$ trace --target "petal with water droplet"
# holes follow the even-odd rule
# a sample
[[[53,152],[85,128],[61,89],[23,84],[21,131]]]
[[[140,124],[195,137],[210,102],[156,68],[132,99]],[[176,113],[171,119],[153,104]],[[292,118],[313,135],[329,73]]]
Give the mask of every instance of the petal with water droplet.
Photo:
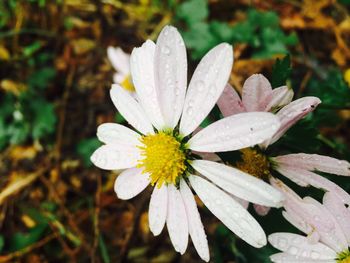
[[[160,234],[161,233],[166,221],[167,214],[168,200],[168,194],[167,187],[168,186],[164,185],[160,188],[156,187],[155,186],[151,196],[148,215],[149,217],[149,226],[152,233],[156,236]]]
[[[131,68],[132,78],[140,104],[142,105],[145,112],[147,116],[151,121],[154,126],[159,130],[164,128],[164,123],[160,108],[157,91],[155,86],[154,75],[154,56],[156,45],[151,40],[147,40],[142,46],[138,48],[134,48],[131,55],[131,61],[130,66]]]
[[[140,142],[139,140],[141,136],[137,133],[130,129],[122,125],[114,123],[104,123],[99,126],[97,130],[97,136],[100,141],[107,144],[123,144],[131,146],[135,146],[139,144]]]
[[[271,113],[259,112],[253,112],[249,113],[240,113],[220,120],[208,126],[196,134],[189,140],[188,145],[191,150],[206,152],[217,152],[232,151],[256,145],[271,137],[277,130],[280,124],[278,118]]]
[[[150,182],[148,173],[142,173],[142,169],[136,168],[131,168],[122,172],[117,178],[114,185],[114,189],[119,199],[127,200],[132,198],[139,194],[141,192],[148,186]]]
[[[264,110],[272,97],[272,89],[271,85],[267,79],[261,74],[254,74],[248,78],[245,82],[242,89],[242,100],[243,104],[247,111],[251,112],[258,111],[264,111]]]
[[[236,114],[244,112],[246,112],[246,110],[236,90],[229,84],[227,84],[223,92],[217,102],[219,108],[224,117],[227,117]]]
[[[110,93],[111,98],[115,106],[122,116],[137,130],[144,134],[148,134],[149,133],[153,134],[154,132],[152,125],[145,113],[143,109],[137,101],[129,95],[127,91],[126,91],[117,84],[113,84]]]
[[[190,175],[189,178],[191,185],[199,197],[209,210],[226,226],[234,233],[249,244],[258,248],[266,245],[266,237],[264,231],[255,219],[245,209],[226,193],[218,188],[213,184],[198,176]]]
[[[210,258],[209,251],[208,242],[200,216],[194,197],[190,189],[185,181],[181,178],[180,185],[180,192],[182,196],[186,210],[188,223],[189,231],[192,241],[199,255],[204,261],[208,262]]]
[[[180,124],[180,133],[186,136],[194,131],[209,113],[212,109],[220,96],[229,78],[233,62],[233,53],[232,46],[225,43],[222,43],[210,50],[203,58],[200,62],[195,71],[190,82],[189,87],[187,91]],[[199,91],[198,85],[201,85],[202,91]]]
[[[165,26],[158,37],[155,53],[155,82],[161,110],[165,125],[168,128],[173,128],[177,125],[181,115],[185,98],[187,83],[187,64],[186,49],[182,38],[177,29],[171,26]]]
[[[167,220],[166,220],[168,232],[169,232],[170,239],[176,251],[180,253],[180,254],[184,254],[186,250],[188,243],[188,233],[189,235],[188,227],[188,223],[187,216],[184,203],[179,190],[177,190],[175,186],[169,183],[168,188],[168,203]]]
[[[294,94],[293,90],[290,88],[286,86],[282,86],[272,90],[272,97],[271,99],[264,110],[265,111],[274,111],[288,104],[292,101]]]

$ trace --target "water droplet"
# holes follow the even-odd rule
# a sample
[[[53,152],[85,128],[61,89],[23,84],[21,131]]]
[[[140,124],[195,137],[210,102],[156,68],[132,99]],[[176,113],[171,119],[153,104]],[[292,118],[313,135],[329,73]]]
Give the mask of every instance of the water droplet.
[[[177,88],[175,90],[175,94],[177,97],[180,93],[180,90],[181,89]]]
[[[171,52],[169,47],[168,46],[164,46],[161,48],[161,52],[166,55],[169,55],[170,53]]]
[[[187,109],[187,113],[188,115],[192,115],[193,113],[193,109],[190,105]]]
[[[200,80],[198,81],[197,81],[195,85],[197,89],[199,92],[203,91],[204,87],[204,82]]]

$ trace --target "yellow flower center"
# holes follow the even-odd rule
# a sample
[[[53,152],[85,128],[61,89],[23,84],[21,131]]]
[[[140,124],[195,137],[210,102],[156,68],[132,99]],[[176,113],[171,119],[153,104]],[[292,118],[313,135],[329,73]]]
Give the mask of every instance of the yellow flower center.
[[[164,183],[171,184],[176,184],[177,179],[186,169],[186,155],[182,149],[181,144],[175,137],[164,132],[160,132],[158,133],[141,137],[142,146],[138,146],[141,150],[141,154],[144,159],[139,160],[137,167],[140,168],[144,168],[143,173],[150,173],[151,185],[157,184],[158,189]]]
[[[249,148],[246,148],[241,150],[242,156],[242,160],[237,163],[237,168],[251,175],[264,180],[267,181],[271,175],[270,172],[270,164],[266,156],[253,149]]]
[[[131,77],[129,74],[121,83],[121,85],[125,90],[130,91],[135,91],[135,89],[131,79]]]
[[[350,253],[349,249],[346,250],[338,254],[338,257],[336,262],[339,263],[350,263]]]

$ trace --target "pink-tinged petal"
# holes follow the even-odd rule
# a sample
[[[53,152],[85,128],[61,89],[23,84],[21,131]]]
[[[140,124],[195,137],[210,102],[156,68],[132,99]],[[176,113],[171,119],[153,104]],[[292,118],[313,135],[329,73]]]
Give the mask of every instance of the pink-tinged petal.
[[[269,235],[268,240],[271,245],[279,250],[280,250],[294,256],[303,258],[307,259],[318,260],[334,259],[337,257],[337,253],[335,251],[321,243],[311,244],[309,243],[307,238],[303,236],[295,234],[289,233],[276,233]]]
[[[107,50],[107,55],[112,65],[115,69],[116,70],[124,74],[125,75],[129,75],[130,73],[130,68],[129,63],[130,59],[130,55],[124,52],[121,48],[117,47],[117,48],[112,47],[108,47]]]
[[[153,134],[154,132],[152,125],[145,113],[144,110],[138,102],[126,91],[117,84],[113,84],[110,93],[111,98],[115,106],[120,113],[128,122],[130,124],[137,130],[144,134],[149,134],[149,133]]]
[[[186,49],[182,38],[177,29],[171,26],[165,26],[158,37],[155,54],[155,82],[162,114],[166,128],[174,128],[177,124],[180,118],[182,111],[185,98],[187,83],[187,64]]]
[[[185,206],[181,195],[179,190],[177,190],[175,186],[169,183],[168,188],[168,203],[167,220],[166,220],[168,232],[169,232],[170,239],[176,251],[182,254],[184,254],[186,250],[188,243],[188,235],[189,233],[187,216]]]
[[[270,257],[271,261],[275,263],[335,263],[334,259],[324,260],[314,260],[297,256],[291,255],[285,252],[283,253],[278,253],[271,256]]]
[[[134,48],[131,55],[131,62],[130,66],[131,68],[132,78],[138,97],[138,99],[144,110],[147,116],[154,126],[159,130],[164,128],[164,123],[159,104],[157,91],[156,90],[154,78],[154,56],[156,45],[151,40],[147,40],[142,46],[138,48]]]
[[[266,206],[254,204],[254,208],[257,214],[261,216],[265,216],[269,213],[270,209],[271,208]]]
[[[131,146],[135,146],[139,144],[141,136],[137,133],[130,129],[122,125],[114,123],[104,123],[99,126],[97,130],[97,136],[100,141],[107,144],[123,144]]]
[[[241,113],[246,111],[243,104],[241,99],[235,89],[229,84],[227,84],[222,94],[217,102],[219,108],[224,117],[227,117],[236,114]]]
[[[301,231],[310,235],[313,233],[314,233],[314,231],[313,227],[309,224],[301,217],[300,217],[298,213],[295,213],[295,211],[291,209],[288,209],[288,213],[287,211],[283,211],[282,214],[285,219],[294,226]],[[320,238],[318,234],[318,238],[317,242],[318,242]]]
[[[232,167],[222,164],[204,160],[194,160],[191,164],[194,169],[201,174],[226,191],[238,197],[251,202],[272,207],[279,207],[282,205],[283,195],[277,190],[268,184],[257,178]]]
[[[347,240],[345,236],[341,227],[333,214],[334,213],[329,212],[327,208],[314,199],[306,196],[303,200],[306,210],[313,216],[307,219],[315,228],[315,231],[317,231],[320,237],[320,241],[330,247],[336,251],[343,251],[348,247]]]
[[[323,203],[328,210],[332,213],[341,227],[345,236],[347,240],[348,244],[350,244],[350,212],[345,206],[341,200],[334,194],[329,192],[324,195],[323,199]]]
[[[198,176],[190,175],[189,178],[191,185],[199,197],[209,210],[227,227],[234,233],[249,244],[258,248],[266,245],[266,237],[264,231],[256,220],[245,209],[226,193],[218,188],[213,184]]]
[[[209,251],[208,243],[206,235],[204,229],[196,203],[196,202],[192,193],[186,182],[182,178],[180,184],[180,191],[186,210],[188,223],[189,233],[191,237],[193,243],[199,255],[204,261],[208,262],[210,258]]]
[[[254,74],[248,78],[245,82],[243,86],[242,93],[242,101],[245,108],[248,112],[259,111],[264,111],[264,110],[268,104],[272,97],[272,89],[271,85],[267,79],[261,74]]]
[[[90,158],[93,164],[102,169],[109,170],[114,170],[130,168],[136,166],[141,156],[138,148],[120,144],[118,145],[112,144],[108,144],[100,147],[94,152]]]
[[[297,166],[290,166],[280,163],[275,168],[277,171],[294,182],[304,187],[311,186],[331,192],[337,195],[340,200],[344,203],[350,204],[350,195],[344,190],[336,184],[324,177],[312,172],[305,170],[301,168],[294,168]]]
[[[345,160],[341,160],[327,156],[315,154],[296,153],[298,154],[292,154],[284,155],[273,158],[273,160],[280,164],[286,165],[293,166],[311,171],[318,171],[333,174],[346,176],[350,176],[350,163]]]
[[[144,190],[149,184],[150,182],[148,173],[142,173],[142,169],[136,168],[131,168],[122,172],[117,178],[114,185],[114,189],[119,199],[126,200],[130,199],[134,197]]]
[[[167,187],[168,186],[164,185],[160,188],[156,187],[155,186],[151,196],[149,207],[148,220],[149,218],[149,226],[151,231],[155,236],[159,235],[164,227],[166,221],[168,204],[168,192]]]
[[[264,111],[270,111],[274,112],[279,109],[290,103],[292,101],[294,94],[293,90],[290,88],[286,86],[282,86],[272,90],[272,98],[269,102]]]
[[[269,145],[272,144],[282,137],[287,130],[298,121],[314,110],[321,102],[320,98],[314,97],[304,97],[290,103],[281,109],[277,114],[277,115],[281,122],[281,127],[272,138],[269,142]]]
[[[224,118],[206,127],[191,138],[188,143],[190,149],[193,150],[203,152],[218,152],[231,151],[253,146],[262,142],[273,135],[278,129],[280,124],[277,117],[270,113],[258,112],[253,112],[251,113],[243,113]]]
[[[229,193],[230,197],[231,197],[241,205],[244,209],[248,209],[249,205],[249,201],[242,199],[234,195]]]
[[[187,91],[180,124],[180,132],[183,136],[187,136],[197,128],[212,109],[220,96],[229,78],[231,72],[233,61],[233,47],[225,43],[222,43],[210,50],[202,59],[196,69],[191,80]]]

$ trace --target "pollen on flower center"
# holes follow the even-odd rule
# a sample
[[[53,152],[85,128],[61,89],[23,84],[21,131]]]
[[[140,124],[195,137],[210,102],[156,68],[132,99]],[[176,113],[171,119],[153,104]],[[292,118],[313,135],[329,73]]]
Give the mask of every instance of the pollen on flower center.
[[[141,137],[142,146],[138,146],[141,150],[141,154],[143,158],[139,162],[137,168],[144,168],[144,172],[150,173],[151,185],[157,184],[157,187],[161,187],[163,183],[171,183],[176,184],[176,179],[185,171],[186,167],[185,163],[186,159],[186,155],[181,148],[181,143],[174,137],[164,132],[158,132],[160,133],[145,136]]]
[[[242,160],[237,163],[237,168],[251,175],[264,180],[267,181],[271,175],[270,172],[270,164],[266,156],[260,153],[256,150],[250,148],[246,148],[241,150],[242,156]]]
[[[350,253],[349,249],[346,250],[338,254],[338,257],[336,262],[339,263],[350,263]]]
[[[125,90],[130,91],[135,91],[135,89],[131,79],[131,77],[129,74],[120,84]]]

